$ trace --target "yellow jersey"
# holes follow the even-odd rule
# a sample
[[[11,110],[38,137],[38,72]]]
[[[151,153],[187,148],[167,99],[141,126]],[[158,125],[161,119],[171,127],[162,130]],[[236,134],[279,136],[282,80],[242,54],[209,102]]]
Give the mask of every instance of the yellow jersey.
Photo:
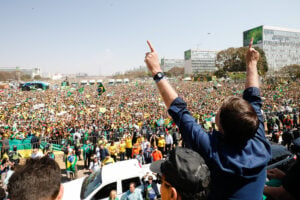
[[[126,144],[124,143],[120,143],[119,148],[119,152],[124,153],[126,150]]]
[[[109,148],[108,149],[111,155],[116,155],[117,153],[117,149],[116,145],[112,145],[114,146],[109,146]]]
[[[158,141],[158,145],[157,146],[162,148],[163,147],[165,146],[165,139],[163,138],[159,138]]]
[[[132,148],[132,139],[130,138],[126,138],[126,148]]]

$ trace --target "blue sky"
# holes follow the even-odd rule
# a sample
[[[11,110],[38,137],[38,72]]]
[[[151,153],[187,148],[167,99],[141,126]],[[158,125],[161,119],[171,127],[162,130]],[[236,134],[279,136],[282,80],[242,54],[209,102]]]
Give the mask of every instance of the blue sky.
[[[193,48],[216,50],[220,50],[231,47],[237,47],[242,45],[242,31],[261,25],[277,26],[295,29],[300,29],[300,0],[254,0],[250,1],[238,0],[160,0],[147,1],[143,0],[0,0],[0,67],[13,67],[17,66],[28,67],[40,67],[43,72],[62,73],[69,73],[84,72],[94,75],[102,74],[106,75],[144,65],[144,56],[148,48],[146,42],[147,38],[151,41],[161,57],[172,58],[183,58],[183,52],[188,49]]]

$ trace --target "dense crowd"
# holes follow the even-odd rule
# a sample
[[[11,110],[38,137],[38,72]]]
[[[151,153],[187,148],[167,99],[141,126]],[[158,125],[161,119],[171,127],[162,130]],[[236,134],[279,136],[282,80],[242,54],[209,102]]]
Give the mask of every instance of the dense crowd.
[[[10,154],[9,140],[15,139],[22,140],[31,137],[33,152],[31,157],[39,157],[43,156],[37,150],[41,142],[45,141],[47,145],[43,147],[47,155],[54,158],[52,145],[60,145],[63,152],[68,176],[71,178],[77,175],[77,161],[83,159],[85,167],[92,172],[107,164],[127,159],[136,158],[142,164],[147,164],[162,159],[176,146],[183,146],[180,133],[177,127],[170,117],[154,83],[147,81],[140,80],[127,84],[105,85],[106,92],[99,96],[96,85],[57,87],[52,87],[48,90],[22,91],[15,89],[2,90],[0,94],[1,101],[0,110],[0,136],[2,140],[1,155],[2,159],[1,166],[2,182],[4,186],[20,156],[17,152],[18,146],[14,146]],[[235,83],[230,81],[192,82],[185,82],[175,79],[170,82],[187,103],[189,110],[199,124],[210,133],[217,128],[215,120],[217,108],[219,108],[226,97],[232,95],[241,96],[243,91],[244,83]],[[261,89],[262,98],[264,102],[262,109],[270,138],[277,143],[286,138],[281,136],[287,131],[296,130],[299,117],[299,94],[300,82],[295,82],[271,84],[263,83]],[[289,145],[290,141],[283,144]]]

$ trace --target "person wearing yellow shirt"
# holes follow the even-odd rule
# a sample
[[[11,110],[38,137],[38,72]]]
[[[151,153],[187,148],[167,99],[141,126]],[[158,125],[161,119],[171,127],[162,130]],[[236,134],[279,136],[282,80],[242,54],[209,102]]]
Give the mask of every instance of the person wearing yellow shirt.
[[[108,148],[109,152],[111,156],[114,160],[116,163],[117,153],[117,147],[114,143],[114,141],[111,141],[111,143],[109,147]]]
[[[137,142],[137,143],[142,144],[143,140],[144,142],[144,137],[140,135],[138,135]]]
[[[102,166],[114,163],[115,162],[113,158],[109,155],[107,156],[106,157],[102,162]]]
[[[121,162],[122,160],[126,160],[125,159],[126,145],[124,141],[124,139],[121,139],[119,146],[119,154]]]
[[[160,135],[160,136],[157,142],[158,150],[162,152],[163,156],[165,152],[165,144],[166,144],[165,140],[164,135]]]
[[[132,136],[129,134],[126,138],[125,140],[126,144],[126,155],[127,159],[133,158],[131,157],[132,155]]]

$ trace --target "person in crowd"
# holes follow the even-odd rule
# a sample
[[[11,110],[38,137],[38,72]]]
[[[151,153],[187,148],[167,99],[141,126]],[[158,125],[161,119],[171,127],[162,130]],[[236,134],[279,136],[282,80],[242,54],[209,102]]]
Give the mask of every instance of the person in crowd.
[[[43,158],[28,159],[25,165],[17,169],[10,179],[7,187],[8,195],[8,199],[13,200],[49,200],[61,200],[63,196],[63,186],[61,183],[61,178],[60,169],[58,165],[54,160],[47,157],[41,157]]]
[[[155,146],[153,152],[152,153],[152,157],[151,155],[152,159],[152,162],[154,162],[162,159],[163,157],[163,156],[160,150],[158,150],[157,146]]]
[[[10,163],[9,159],[5,158],[3,159],[2,159],[0,167],[1,177],[1,181],[3,184],[7,176],[8,170],[9,172]]]
[[[143,200],[143,199],[142,195],[140,191],[136,189],[136,187],[135,183],[130,183],[129,188],[129,189],[121,198],[121,200]]]
[[[173,146],[174,148],[178,146],[180,138],[180,134],[178,132],[177,128],[172,128],[172,132],[173,142]]]
[[[13,162],[10,166],[8,171],[7,172],[6,177],[3,183],[3,188],[6,189],[7,189],[7,186],[9,182],[10,177],[11,177],[14,172],[15,168],[15,164],[14,166]]]
[[[87,170],[88,168],[89,164],[90,166],[91,156],[93,151],[92,147],[92,143],[91,145],[88,139],[86,142],[86,145],[84,147],[84,165]]]
[[[95,155],[99,161],[101,160],[100,153],[100,147],[97,143],[96,145],[95,150]]]
[[[77,163],[78,159],[76,155],[75,149],[74,149],[70,151],[66,159],[66,169],[67,177],[71,180],[77,178],[77,171],[78,171],[77,167]]]
[[[139,161],[140,165],[146,164],[145,163],[145,159],[143,153],[143,152],[144,151],[140,150],[138,155],[136,155],[136,159]]]
[[[118,156],[117,151],[117,145],[113,142],[115,141],[111,141],[110,146],[108,148],[110,156],[114,159],[115,163],[117,160],[117,154]]]
[[[114,159],[108,154],[102,162],[102,166],[110,164],[115,163]]]
[[[8,153],[10,149],[9,140],[7,135],[5,134],[3,135],[2,146],[3,152],[1,153],[3,156],[4,153]]]
[[[100,146],[100,159],[102,163],[104,159],[108,156],[109,156],[109,150],[108,152],[107,147],[106,149],[102,143]]]
[[[163,134],[161,134],[157,142],[157,146],[159,151],[164,155],[165,153],[165,149],[166,143],[165,138]]]
[[[119,151],[120,161],[121,161],[125,160],[126,146],[126,145],[123,138],[120,140],[119,147]]]
[[[208,189],[209,191],[210,175],[209,167],[205,164],[205,160],[196,152],[190,149],[185,148],[177,147],[170,152],[170,156],[165,160],[156,161],[151,164],[150,169],[152,172],[157,173],[157,177],[161,179],[161,188],[160,188],[162,200],[203,200],[207,199]]]
[[[75,134],[74,145],[75,152],[79,160],[81,160],[81,147],[80,140],[77,134],[76,136]]]
[[[51,144],[48,150],[48,151],[45,152],[45,156],[47,156],[52,159],[55,159],[55,155],[53,150],[53,146]]]
[[[101,164],[100,159],[99,161],[96,155],[94,157],[93,155],[92,161],[90,163],[89,169],[91,173],[92,173],[98,170],[99,168],[100,170]]]
[[[165,146],[166,152],[167,155],[172,149],[173,143],[173,138],[171,134],[170,134],[168,130],[166,133],[165,143],[166,142]]]
[[[125,140],[126,146],[126,155],[127,159],[133,158],[132,157],[132,136],[129,134],[128,134]]]
[[[18,152],[17,147],[16,145],[13,146],[13,150],[14,151],[10,152],[9,157],[10,162],[11,162],[17,165],[19,164],[20,160],[22,157],[20,153]]]
[[[150,172],[147,172],[145,176],[144,175],[142,179],[144,190],[143,197],[146,199],[150,200],[154,200],[161,197],[160,196],[160,195],[157,184],[157,180],[153,180],[153,176],[148,173]]]
[[[145,164],[148,164],[152,162],[152,148],[150,147],[150,143],[148,143],[147,146],[143,151],[144,158],[145,160]]]
[[[280,180],[281,184],[275,187],[276,186],[268,186],[268,183],[264,188],[264,193],[268,198],[276,200],[293,200],[300,199],[299,184],[300,186],[300,162],[299,160],[285,173],[279,169],[276,168],[268,170],[267,173],[268,177],[270,180],[275,179]]]
[[[226,98],[223,103],[216,116],[216,123],[219,131],[214,131],[212,135],[207,134],[203,129],[201,125],[197,124],[195,119],[187,109],[187,105],[178,95],[165,78],[160,66],[158,55],[149,41],[150,52],[146,53],[145,61],[149,70],[152,74],[170,115],[179,128],[181,134],[186,146],[193,149],[201,154],[212,172],[211,191],[209,197],[211,199],[262,199],[263,191],[266,175],[266,168],[271,156],[271,147],[265,136],[263,116],[261,112],[262,102],[260,95],[258,74],[257,69],[257,63],[259,60],[259,53],[250,46],[246,55],[246,66],[247,64],[246,83],[243,98],[232,96]]]
[[[144,139],[141,144],[141,149],[142,151],[147,148],[148,143],[150,146],[150,143],[147,138],[144,138]]]
[[[119,197],[118,199],[116,190],[112,190],[110,193],[109,200],[119,200]]]
[[[71,148],[69,144],[65,144],[62,148],[63,152],[64,152],[63,161],[65,162],[66,159],[68,155],[71,150]]]
[[[139,155],[140,149],[141,147],[139,143],[137,142],[133,145],[132,149],[132,153],[131,158],[136,158],[137,155]]]

